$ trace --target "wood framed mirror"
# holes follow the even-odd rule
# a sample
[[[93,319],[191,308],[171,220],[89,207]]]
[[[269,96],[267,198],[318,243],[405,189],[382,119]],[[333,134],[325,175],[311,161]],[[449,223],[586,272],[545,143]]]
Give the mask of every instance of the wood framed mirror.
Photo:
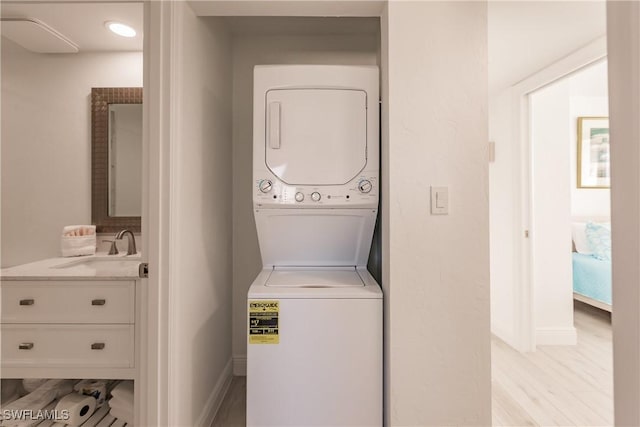
[[[92,184],[92,222],[96,227],[96,232],[116,232],[126,228],[138,234],[141,230],[142,172],[142,88],[136,87],[124,88],[92,88],[91,97]]]

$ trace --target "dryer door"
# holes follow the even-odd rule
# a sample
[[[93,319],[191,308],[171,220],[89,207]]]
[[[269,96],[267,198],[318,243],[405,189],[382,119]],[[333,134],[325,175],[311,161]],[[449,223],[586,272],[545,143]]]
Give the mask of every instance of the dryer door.
[[[366,92],[361,90],[333,89],[306,89],[283,89],[269,90],[266,95],[266,133],[265,138],[266,166],[281,180],[290,185],[338,185],[347,183],[356,177],[366,166],[367,132],[367,115]]]

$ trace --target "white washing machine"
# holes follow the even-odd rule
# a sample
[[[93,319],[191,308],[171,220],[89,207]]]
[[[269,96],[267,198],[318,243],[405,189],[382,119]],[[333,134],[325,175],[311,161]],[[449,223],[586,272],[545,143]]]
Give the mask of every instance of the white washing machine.
[[[272,65],[256,67],[254,71],[254,185],[253,192],[254,210],[263,265],[263,269],[248,290],[247,426],[382,426],[383,391],[383,320],[382,291],[366,268],[377,215],[379,192],[379,149],[378,68],[369,66]]]

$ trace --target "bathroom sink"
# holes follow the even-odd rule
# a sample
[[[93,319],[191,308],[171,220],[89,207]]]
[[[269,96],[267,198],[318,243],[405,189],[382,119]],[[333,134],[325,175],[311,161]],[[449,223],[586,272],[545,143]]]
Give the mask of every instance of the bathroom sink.
[[[60,269],[73,270],[74,273],[94,274],[98,276],[124,276],[137,275],[138,269],[142,259],[138,256],[124,257],[112,256],[114,257],[92,257],[75,260],[55,266],[51,268]]]
[[[70,268],[78,266],[85,266],[98,269],[101,268],[107,268],[111,269],[121,267],[125,267],[134,265],[138,265],[140,263],[140,259],[104,259],[94,258],[92,259],[80,260],[62,264],[53,268]]]
[[[98,278],[102,280],[136,280],[140,278],[139,268],[142,261],[141,254],[131,255],[122,254],[110,255],[103,253],[96,253],[95,255],[70,258],[51,258],[0,270],[0,278],[18,280],[42,279],[57,280],[67,279],[76,280]]]

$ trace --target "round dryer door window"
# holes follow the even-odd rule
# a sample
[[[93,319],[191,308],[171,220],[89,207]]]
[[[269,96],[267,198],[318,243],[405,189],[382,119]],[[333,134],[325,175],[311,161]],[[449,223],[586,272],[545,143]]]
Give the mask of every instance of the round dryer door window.
[[[366,92],[361,90],[315,89],[278,89],[268,91],[266,95],[266,133],[265,137],[266,151],[266,166],[281,180],[290,185],[342,185],[354,179],[366,166],[367,123]]]

